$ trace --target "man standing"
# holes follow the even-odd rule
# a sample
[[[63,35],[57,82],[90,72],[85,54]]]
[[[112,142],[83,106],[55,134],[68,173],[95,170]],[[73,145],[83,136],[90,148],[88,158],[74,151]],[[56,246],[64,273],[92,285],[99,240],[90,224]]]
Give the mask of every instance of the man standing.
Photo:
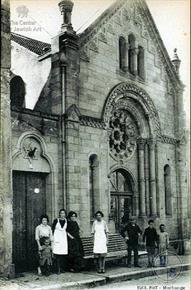
[[[134,217],[133,217],[129,220],[130,222],[122,229],[121,234],[125,239],[127,243],[128,247],[127,249],[128,251],[128,267],[131,267],[131,260],[132,250],[134,253],[134,266],[136,267],[140,267],[140,265],[138,263],[138,238],[142,233],[141,229],[139,227],[136,223],[136,221]]]
[[[155,228],[154,227],[154,222],[153,220],[149,220],[148,225],[149,225],[145,230],[143,236],[143,242],[145,243],[146,240],[146,247],[148,254],[148,267],[154,267],[155,248],[157,245],[158,240],[158,236]]]

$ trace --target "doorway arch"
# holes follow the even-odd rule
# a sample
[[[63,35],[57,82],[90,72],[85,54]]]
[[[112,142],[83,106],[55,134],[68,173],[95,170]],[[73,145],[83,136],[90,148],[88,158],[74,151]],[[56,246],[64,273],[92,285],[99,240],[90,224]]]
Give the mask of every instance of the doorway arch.
[[[120,231],[121,225],[127,223],[129,219],[130,216],[135,214],[135,205],[136,207],[135,200],[136,192],[135,188],[135,184],[134,180],[132,176],[128,171],[123,168],[115,168],[111,173],[109,177],[110,183],[110,218],[114,221],[115,225],[115,229],[116,231]]]
[[[54,184],[55,170],[53,161],[47,151],[47,146],[43,137],[32,131],[29,131],[24,133],[19,137],[15,151],[13,153],[12,179],[13,193],[13,225],[12,242],[13,240],[12,249],[12,260],[15,265],[16,272],[31,270],[36,266],[36,246],[35,235],[34,235],[36,226],[40,223],[40,215],[47,213],[51,221],[55,213],[55,203]]]

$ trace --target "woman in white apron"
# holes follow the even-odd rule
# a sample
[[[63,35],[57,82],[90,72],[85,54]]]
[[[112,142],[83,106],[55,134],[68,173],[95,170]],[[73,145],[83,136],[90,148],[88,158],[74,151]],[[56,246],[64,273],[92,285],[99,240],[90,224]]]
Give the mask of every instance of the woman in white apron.
[[[61,271],[64,272],[66,268],[66,257],[68,253],[68,249],[67,232],[66,233],[67,225],[66,213],[65,209],[61,209],[59,212],[59,218],[58,218],[54,220],[52,225],[53,239],[53,254],[54,254],[56,258],[57,268],[57,272],[59,275]]]
[[[101,211],[97,211],[95,215],[96,220],[94,222],[92,228],[92,233],[94,236],[94,245],[93,250],[94,256],[97,260],[97,272],[100,273],[105,273],[105,257],[107,253],[108,233],[109,232],[108,229],[106,222],[102,219],[104,215],[103,214]]]

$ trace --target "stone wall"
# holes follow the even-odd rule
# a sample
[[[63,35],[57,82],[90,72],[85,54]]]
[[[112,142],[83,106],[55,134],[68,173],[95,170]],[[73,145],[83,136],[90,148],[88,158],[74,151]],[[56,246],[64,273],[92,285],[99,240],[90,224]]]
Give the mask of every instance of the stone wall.
[[[166,69],[152,32],[148,27],[143,15],[136,20],[136,9],[134,14],[133,12],[135,8],[127,1],[126,6],[120,9],[116,10],[114,14],[109,16],[105,22],[102,18],[97,24],[96,28],[91,30],[91,35],[86,35],[86,30],[80,37],[80,54],[81,56],[80,65],[79,107],[81,114],[98,118],[103,118],[103,109],[108,96],[113,88],[120,83],[127,82],[134,84],[146,91],[151,98],[158,113],[161,127],[161,134],[173,138],[177,138],[177,130],[179,130],[178,119],[181,114],[178,108],[182,106],[182,95],[179,99],[180,104],[177,104],[176,90],[172,90],[174,82]],[[157,208],[159,216],[157,220],[157,227],[162,222],[166,223],[171,238],[178,238],[179,227],[178,212],[182,210],[186,217],[188,213],[185,200],[188,192],[187,184],[182,176],[183,181],[178,180],[177,166],[176,139],[167,140],[164,142],[157,142],[156,168],[157,188]],[[129,73],[120,71],[119,66],[119,37],[123,36],[127,41],[129,33],[133,33],[136,39],[136,46],[141,45],[145,51],[145,80],[142,80],[138,77],[133,76]],[[165,216],[164,193],[164,167],[167,163],[171,168],[172,210],[172,216]],[[105,191],[108,196],[104,197],[106,203],[109,200],[109,186],[106,180],[111,167],[118,164],[107,154],[103,163],[107,163],[107,169],[103,166],[103,184],[100,185],[100,191]],[[95,133],[95,129],[88,128],[84,131],[80,131],[80,135],[84,145],[89,144],[95,148],[101,145],[107,147],[108,140],[104,139],[100,142],[100,138],[95,138],[94,145],[91,144],[91,137]],[[132,158],[122,165],[125,166],[134,173],[136,179],[138,180],[137,155],[135,154]],[[181,209],[177,209],[179,202],[179,186],[180,182],[182,189],[182,204]],[[83,150],[87,150],[85,157],[91,152],[85,146]],[[88,197],[88,191],[87,186],[85,191]],[[83,178],[87,180],[86,173]],[[84,216],[87,214],[84,210]]]
[[[103,211],[106,220],[108,220],[109,210],[109,185],[108,174],[109,170],[108,149],[108,136],[107,131],[102,129],[83,126],[80,126],[80,149],[78,155],[80,168],[81,184],[81,188],[79,188],[80,196],[80,212],[79,216],[80,216],[83,235],[90,235],[91,231],[92,217],[90,217],[90,186],[89,177],[90,173],[89,164],[89,159],[91,155],[96,154],[98,161],[98,174],[99,192],[96,196],[96,201],[97,208],[93,209],[96,211],[99,210]]]
[[[117,84],[127,81],[134,82],[142,88],[145,89],[152,99],[159,114],[163,134],[174,136],[174,108],[175,96],[169,94],[169,84],[170,80],[160,58],[152,36],[148,30],[144,19],[140,20],[142,25],[136,24],[133,14],[129,20],[124,20],[120,14],[124,12],[124,7],[117,12],[103,25],[100,24],[89,41],[86,36],[82,37],[80,72],[80,98],[79,103],[80,109],[83,114],[94,116],[100,118],[102,113],[104,104],[111,89]],[[138,77],[133,77],[130,73],[125,73],[119,70],[119,37],[122,36],[128,41],[128,35],[133,33],[136,39],[136,46],[141,45],[145,51],[145,81],[140,80]],[[82,57],[85,50],[87,58],[86,60]],[[127,1],[127,10],[130,1]],[[104,39],[99,36],[104,34]],[[120,21],[116,21],[117,17],[119,17]]]
[[[63,207],[64,204],[62,190],[62,171],[61,158],[58,120],[59,120],[58,116],[43,115],[29,110],[23,110],[22,112],[12,111],[12,157],[13,159],[12,170],[18,170],[20,171],[48,173],[46,188],[47,194],[47,213],[51,222],[58,214],[59,209]],[[23,144],[29,142],[32,137],[32,142],[36,144],[38,152],[38,158],[32,160],[32,168],[30,165],[30,160],[27,159],[23,151]]]
[[[11,168],[12,164],[11,159],[11,129],[10,106],[10,93],[9,89],[10,73],[10,52],[11,48],[10,43],[10,14],[9,1],[3,0],[1,4],[1,23],[2,27],[1,42],[1,101],[0,108],[1,106],[0,127],[0,162],[1,166],[0,175],[0,274],[11,275],[12,268],[11,267],[12,257],[12,253],[11,249],[12,245],[12,198],[11,175]]]

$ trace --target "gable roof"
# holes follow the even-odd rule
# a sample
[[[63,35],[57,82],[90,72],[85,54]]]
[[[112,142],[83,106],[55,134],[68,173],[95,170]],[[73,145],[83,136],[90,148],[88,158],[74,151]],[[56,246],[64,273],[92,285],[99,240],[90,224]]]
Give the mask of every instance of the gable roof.
[[[15,42],[29,50],[38,55],[41,55],[51,50],[51,45],[48,43],[42,42],[38,40],[33,39],[25,36],[14,33],[11,33],[11,40]]]
[[[82,39],[88,35],[92,35],[91,34],[96,27],[98,25],[102,24],[103,21],[104,23],[108,20],[109,20],[112,15],[114,15],[114,13],[124,5],[127,0],[117,0],[105,10],[101,13],[101,15],[97,18],[81,33],[79,33],[80,39]]]
[[[141,8],[142,12],[142,14],[144,14],[145,21],[145,25],[152,36],[152,38],[155,42],[157,49],[168,75],[170,76],[171,80],[176,82],[174,83],[178,84],[182,89],[183,85],[177,74],[169,56],[169,55],[160,35],[152,16],[148,7],[145,0],[133,0],[134,4],[135,4]],[[126,4],[128,0],[117,0],[107,9],[87,28],[81,33],[79,34],[81,47],[85,43],[86,43],[97,33],[98,27],[102,27],[121,7]]]

